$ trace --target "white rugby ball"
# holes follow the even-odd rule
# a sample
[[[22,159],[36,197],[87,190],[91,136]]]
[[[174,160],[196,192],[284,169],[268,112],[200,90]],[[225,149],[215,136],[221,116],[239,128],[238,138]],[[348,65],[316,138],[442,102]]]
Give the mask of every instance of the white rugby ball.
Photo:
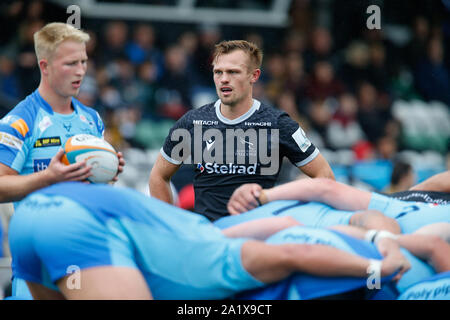
[[[61,161],[67,165],[76,163],[85,160],[87,164],[91,166],[91,176],[87,179],[91,182],[96,183],[108,183],[115,177],[118,171],[119,162],[117,154],[114,148],[109,143],[102,139],[89,134],[79,134],[71,137],[67,140],[63,148],[65,153]]]

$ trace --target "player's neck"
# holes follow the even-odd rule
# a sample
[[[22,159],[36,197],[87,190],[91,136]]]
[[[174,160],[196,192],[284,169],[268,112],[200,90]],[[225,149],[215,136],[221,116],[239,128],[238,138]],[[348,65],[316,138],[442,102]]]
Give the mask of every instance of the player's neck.
[[[62,114],[69,114],[73,112],[71,101],[72,101],[71,97],[63,97],[54,92],[50,87],[41,82],[38,89],[39,93],[44,100],[49,104],[54,112]]]
[[[223,116],[228,119],[231,120],[238,118],[243,115],[247,112],[249,111],[253,104],[253,100],[252,96],[249,96],[249,97],[234,105],[227,105],[222,102],[221,101],[220,111]]]

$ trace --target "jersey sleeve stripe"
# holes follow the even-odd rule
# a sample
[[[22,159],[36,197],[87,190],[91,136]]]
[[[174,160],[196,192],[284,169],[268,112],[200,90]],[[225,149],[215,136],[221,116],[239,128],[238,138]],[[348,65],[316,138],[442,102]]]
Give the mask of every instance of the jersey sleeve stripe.
[[[318,152],[320,151],[316,148],[312,154],[305,159],[295,164],[298,168],[299,167],[303,166],[307,164],[316,158],[320,152]]]
[[[18,131],[23,137],[25,137],[29,130],[29,128],[27,124],[23,119],[19,119],[11,124],[11,128],[12,127]]]
[[[171,163],[175,165],[180,165],[183,163],[180,161],[175,160],[170,157],[164,152],[163,147],[162,149],[161,147],[160,152],[164,159]]]

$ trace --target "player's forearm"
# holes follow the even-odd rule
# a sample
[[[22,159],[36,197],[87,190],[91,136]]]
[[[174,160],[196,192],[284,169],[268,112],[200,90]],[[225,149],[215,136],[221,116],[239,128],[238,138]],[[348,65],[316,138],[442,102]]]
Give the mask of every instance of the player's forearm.
[[[43,188],[52,184],[48,176],[43,170],[39,172],[27,175],[4,175],[0,177],[0,202],[7,202],[20,201],[29,194],[39,189]]]
[[[430,235],[407,234],[399,237],[396,241],[403,247],[419,258],[427,261],[434,267],[437,272],[444,272],[450,270],[450,245],[445,241],[439,237]]]
[[[450,170],[449,169],[448,171],[438,174],[428,179],[417,185],[413,186],[410,190],[415,191],[413,190],[428,191],[445,192],[450,193]]]
[[[352,254],[343,251],[335,248],[323,245],[308,245],[298,250],[297,245],[292,245],[292,255],[293,259],[292,263],[295,270],[304,272],[320,276],[342,276],[365,277],[367,276],[367,269],[369,265],[369,260],[365,258]]]
[[[173,199],[171,190],[170,185],[170,180],[163,179],[163,178],[152,175],[149,182],[150,194],[151,196],[160,200],[168,203],[173,204]]]
[[[366,210],[370,202],[371,194],[329,179],[317,178],[315,179],[302,179],[298,180],[266,190],[262,193],[267,197],[267,201],[282,200],[298,200],[308,202],[316,201],[324,203],[341,210]]]

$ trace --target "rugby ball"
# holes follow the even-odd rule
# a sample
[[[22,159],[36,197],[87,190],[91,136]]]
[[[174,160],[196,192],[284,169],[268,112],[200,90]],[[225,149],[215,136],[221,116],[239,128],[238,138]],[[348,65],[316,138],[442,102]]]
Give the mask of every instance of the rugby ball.
[[[76,163],[85,160],[87,164],[91,166],[91,176],[87,179],[91,182],[96,183],[108,183],[115,177],[118,171],[119,162],[117,154],[114,148],[109,143],[102,139],[89,134],[80,134],[70,137],[65,143],[63,148],[65,153],[62,158],[62,162],[67,165]]]

